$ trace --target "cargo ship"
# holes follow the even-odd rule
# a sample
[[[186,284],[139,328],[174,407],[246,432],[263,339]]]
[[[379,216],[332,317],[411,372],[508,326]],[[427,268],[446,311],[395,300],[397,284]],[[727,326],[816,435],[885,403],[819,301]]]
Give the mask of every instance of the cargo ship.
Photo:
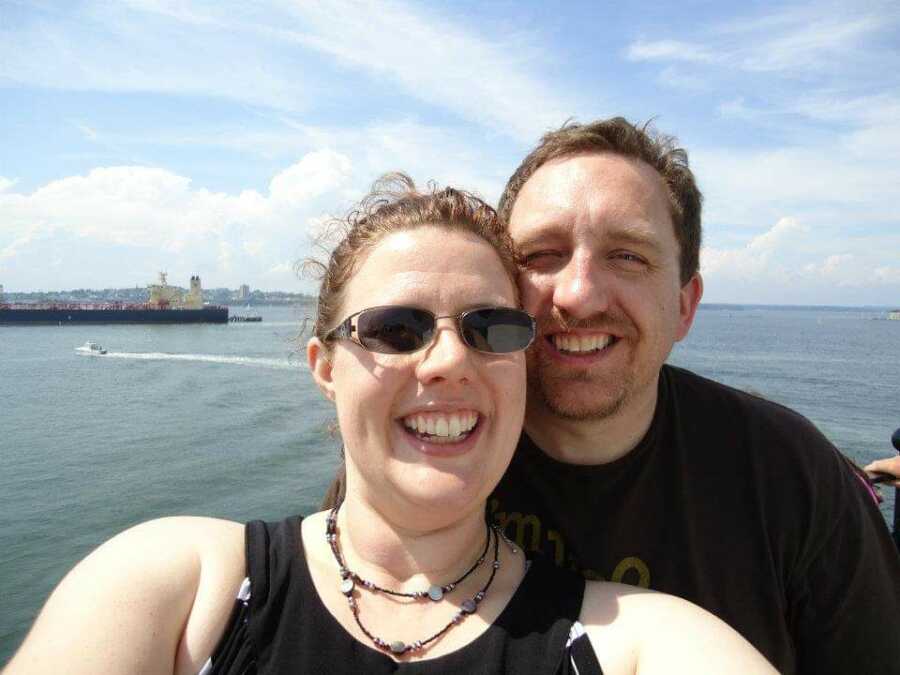
[[[191,276],[190,290],[186,293],[167,284],[166,273],[160,272],[159,283],[148,285],[149,299],[146,303],[0,303],[0,325],[43,324],[102,324],[125,323],[141,324],[228,323],[228,310],[226,306],[203,305],[200,276]]]

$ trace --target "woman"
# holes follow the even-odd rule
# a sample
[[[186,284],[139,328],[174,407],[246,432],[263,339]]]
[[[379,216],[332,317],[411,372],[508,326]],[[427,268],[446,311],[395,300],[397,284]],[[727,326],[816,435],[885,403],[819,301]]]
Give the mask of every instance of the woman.
[[[318,387],[336,406],[345,455],[346,496],[334,510],[272,524],[241,525],[212,519],[176,518],[149,522],[119,535],[79,563],[54,592],[7,673],[191,673],[290,672],[555,673],[573,667],[582,674],[599,672],[595,652],[606,674],[644,672],[775,672],[742,638],[712,616],[677,598],[614,584],[589,584],[542,561],[526,562],[524,554],[484,522],[485,501],[510,460],[523,422],[525,382],[524,350],[533,338],[534,321],[518,308],[513,250],[492,209],[471,195],[450,189],[421,195],[405,177],[393,177],[400,194],[375,193],[349,218],[347,234],[330,257],[320,292],[315,334],[308,344],[308,363]]]

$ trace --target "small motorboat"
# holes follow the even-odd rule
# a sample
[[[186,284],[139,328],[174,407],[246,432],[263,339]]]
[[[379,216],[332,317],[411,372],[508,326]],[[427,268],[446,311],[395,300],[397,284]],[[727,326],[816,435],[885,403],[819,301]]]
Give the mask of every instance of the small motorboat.
[[[103,355],[107,354],[107,350],[97,343],[88,340],[84,345],[76,348],[75,351],[87,355]]]

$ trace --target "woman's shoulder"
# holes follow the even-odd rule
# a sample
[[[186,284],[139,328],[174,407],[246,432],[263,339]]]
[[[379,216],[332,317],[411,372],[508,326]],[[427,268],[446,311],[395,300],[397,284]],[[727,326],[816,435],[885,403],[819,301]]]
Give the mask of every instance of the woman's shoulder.
[[[201,562],[215,560],[223,563],[238,553],[243,556],[245,524],[229,520],[198,516],[169,516],[143,522],[126,530],[109,540],[104,546],[112,544],[119,539],[131,539],[137,543],[142,542],[146,544],[165,542],[165,547],[178,549],[195,554]]]
[[[149,660],[175,664],[175,672],[197,672],[223,631],[245,572],[243,526],[234,522],[202,517],[171,517],[148,521],[125,530],[98,547],[72,569],[54,590],[7,672],[96,672],[91,656],[104,655],[105,663],[117,672],[144,671]]]
[[[196,549],[201,553],[209,550],[206,546],[213,546],[216,551],[222,546],[231,547],[237,540],[242,545],[245,525],[236,521],[202,516],[167,516],[142,522],[124,530],[107,541],[98,550],[115,543],[121,539],[128,539],[132,542],[166,540],[172,546]]]
[[[207,517],[175,516],[145,521],[120,533],[103,544],[80,563],[73,572],[84,566],[91,568],[95,576],[105,579],[107,584],[141,582],[142,593],[151,593],[154,586],[163,586],[155,590],[197,593],[191,610],[204,608],[204,594],[212,590],[239,585],[245,576],[245,525],[232,521]]]
[[[627,585],[607,582],[587,582],[580,619],[606,674],[643,672],[668,674],[706,672],[732,672],[770,674],[777,672],[743,637],[722,621],[707,611],[681,598],[666,594]]]

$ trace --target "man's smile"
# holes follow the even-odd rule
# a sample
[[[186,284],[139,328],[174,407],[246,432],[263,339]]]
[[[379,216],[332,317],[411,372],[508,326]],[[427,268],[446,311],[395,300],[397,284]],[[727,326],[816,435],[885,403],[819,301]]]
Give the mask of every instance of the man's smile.
[[[559,352],[565,354],[584,354],[601,351],[609,346],[617,339],[612,335],[605,333],[580,334],[576,333],[556,333],[547,337]]]

